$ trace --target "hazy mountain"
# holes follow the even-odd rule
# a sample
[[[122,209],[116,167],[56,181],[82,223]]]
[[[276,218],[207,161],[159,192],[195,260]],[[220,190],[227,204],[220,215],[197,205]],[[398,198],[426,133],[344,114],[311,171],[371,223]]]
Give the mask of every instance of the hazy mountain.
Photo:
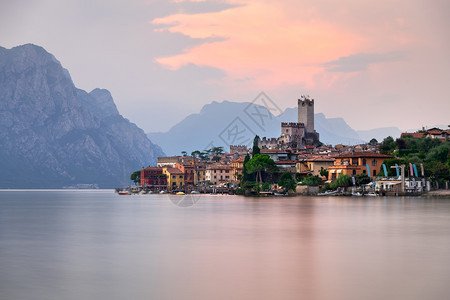
[[[148,133],[149,138],[160,146],[169,155],[179,154],[183,151],[191,152],[195,150],[203,150],[208,149],[212,146],[223,146],[225,150],[229,151],[229,145],[240,144],[250,145],[256,133],[261,137],[280,137],[280,122],[297,122],[297,108],[289,108],[276,117],[263,106],[246,102],[242,104],[228,101],[220,102],[215,101],[210,104],[205,105],[199,113],[190,115],[174,126],[167,132]],[[326,118],[322,113],[315,114],[315,128],[320,134],[320,140],[326,144],[336,144],[340,143],[351,144],[363,143],[356,131],[349,127],[342,118]]]
[[[105,90],[96,89],[89,93],[75,87],[69,74],[53,56],[40,47],[29,44],[10,49],[0,48],[0,188],[45,188],[69,186],[80,184],[97,184],[101,187],[114,187],[128,183],[131,172],[145,165],[154,164],[157,156],[165,155],[161,149],[150,141],[141,129],[120,115],[109,92]]]
[[[326,144],[330,144],[334,145],[339,144],[359,144],[363,142],[360,138],[356,131],[347,124],[343,118],[326,118],[323,113],[318,113],[314,115],[315,121],[315,129],[320,135],[320,141]],[[297,122],[298,118],[298,112],[297,108],[287,108],[282,115],[278,118],[279,122]],[[280,126],[278,123],[278,132]]]
[[[358,130],[357,132],[360,138],[366,142],[368,142],[373,138],[377,139],[378,142],[380,142],[385,138],[389,136],[393,137],[394,139],[399,138],[402,132],[399,128],[395,127],[382,127],[384,128],[379,128],[368,130]]]

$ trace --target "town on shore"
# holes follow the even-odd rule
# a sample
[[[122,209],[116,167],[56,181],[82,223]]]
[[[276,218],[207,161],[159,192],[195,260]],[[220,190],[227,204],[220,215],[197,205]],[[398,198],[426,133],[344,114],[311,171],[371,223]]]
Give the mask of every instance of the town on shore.
[[[314,195],[352,195],[356,196],[401,195],[418,195],[441,189],[448,190],[448,183],[450,179],[450,130],[437,128],[424,129],[411,133],[402,133],[401,137],[395,140],[390,136],[381,141],[373,139],[368,143],[359,145],[325,145],[320,142],[319,135],[314,128],[314,100],[305,95],[298,100],[298,122],[281,123],[281,135],[276,138],[270,138],[255,136],[252,146],[242,145],[230,145],[226,152],[223,147],[215,147],[201,151],[197,150],[190,153],[183,151],[180,156],[158,157],[156,166],[143,167],[132,174],[130,179],[136,184],[125,190],[116,189],[124,193],[224,193],[248,195],[286,195],[291,194]]]

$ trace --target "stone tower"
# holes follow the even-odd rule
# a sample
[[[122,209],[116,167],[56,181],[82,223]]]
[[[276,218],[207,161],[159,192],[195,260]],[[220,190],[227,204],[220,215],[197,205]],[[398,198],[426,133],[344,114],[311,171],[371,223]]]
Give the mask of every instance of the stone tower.
[[[303,123],[305,127],[305,131],[308,133],[313,133],[314,131],[314,99],[310,99],[310,97],[308,96],[301,96],[301,99],[298,99],[298,121],[299,123]]]

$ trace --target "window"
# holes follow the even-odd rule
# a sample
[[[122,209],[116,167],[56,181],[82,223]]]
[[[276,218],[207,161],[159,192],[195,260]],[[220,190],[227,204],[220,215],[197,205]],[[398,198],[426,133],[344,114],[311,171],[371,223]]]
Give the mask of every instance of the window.
[[[366,174],[366,170],[363,170],[363,174]]]
[[[183,175],[180,175],[180,179],[184,178],[183,177]]]
[[[373,176],[376,176],[376,170],[373,170]]]
[[[214,173],[216,173],[216,170],[214,170]]]
[[[373,159],[372,164],[372,166],[376,166],[377,164],[377,160],[375,159]]]
[[[174,175],[171,177],[175,179],[177,177]]]
[[[367,164],[365,157],[362,161],[362,164],[365,165],[366,165],[366,162]]]
[[[352,173],[354,175],[356,175],[356,170],[353,170]]]

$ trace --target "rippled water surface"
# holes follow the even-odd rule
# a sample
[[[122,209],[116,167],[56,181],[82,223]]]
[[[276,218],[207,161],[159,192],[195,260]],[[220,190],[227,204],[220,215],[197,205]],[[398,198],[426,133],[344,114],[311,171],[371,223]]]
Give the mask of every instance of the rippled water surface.
[[[203,195],[191,197],[161,195],[121,196],[105,191],[0,191],[0,299],[288,299],[450,299],[450,198],[346,198],[342,197],[248,198],[237,196],[217,196]]]

